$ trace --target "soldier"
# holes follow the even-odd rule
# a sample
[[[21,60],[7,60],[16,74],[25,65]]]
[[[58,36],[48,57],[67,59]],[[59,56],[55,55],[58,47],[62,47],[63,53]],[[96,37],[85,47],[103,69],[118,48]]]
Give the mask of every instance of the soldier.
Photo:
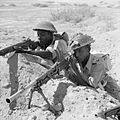
[[[89,86],[89,85],[95,88],[95,89],[99,88],[103,90],[107,91],[107,93],[111,95],[113,97],[119,100],[120,102],[120,88],[117,84],[114,79],[110,77],[107,73],[107,71],[109,71],[111,67],[110,68],[108,53],[107,55],[99,54],[93,54],[90,52],[91,48],[91,43],[95,42],[94,41],[91,37],[85,34],[79,33],[75,35],[74,36],[71,43],[71,47],[74,52],[74,54],[72,57],[70,66],[66,72],[66,76],[73,82],[77,85]]]
[[[54,26],[51,22],[43,21],[38,24],[37,25],[33,30],[37,32],[37,35],[39,43],[39,48],[38,46],[37,50],[27,50],[19,49],[15,51],[18,53],[25,53],[36,56],[43,58],[43,59],[38,62],[40,62],[45,65],[50,67],[52,65],[57,61],[60,61],[66,56],[67,52],[68,38],[68,36],[66,32],[63,32],[62,35],[58,34],[56,34],[57,32],[56,28]]]
[[[38,45],[37,49],[33,50],[23,50],[22,48],[18,48],[15,53],[7,60],[12,61],[15,59],[13,58],[19,54],[14,54],[17,53],[28,53],[26,54],[22,54],[27,60],[42,65],[48,69],[49,68],[57,61],[61,61],[67,53],[67,49],[68,41],[69,40],[68,36],[66,32],[64,32],[61,34],[57,34],[57,31],[55,27],[51,22],[46,21],[42,21],[38,24],[37,24],[33,30],[36,32],[37,32],[38,41]],[[2,86],[5,88],[11,87],[9,86],[11,85],[10,81],[4,85]],[[17,59],[16,57],[16,61],[17,63]],[[14,61],[13,64],[15,63]],[[13,59],[11,59],[12,57]]]
[[[59,62],[63,60],[68,53],[68,43],[69,39],[67,34],[68,33],[64,32],[61,34],[57,34],[57,31],[53,24],[51,22],[43,21],[38,24],[37,25],[33,30],[36,32],[37,32],[38,42],[39,40],[39,45],[36,50],[28,50],[18,49],[17,48],[16,53],[26,53],[21,55],[24,55],[27,59],[27,60],[38,63],[40,62],[41,64],[47,66],[45,67],[49,68],[57,61]],[[53,109],[57,110],[56,106],[61,106],[59,105],[63,106],[62,105],[62,103],[57,103],[54,105],[52,106],[56,107],[56,108]],[[58,75],[54,76],[54,78],[58,78],[63,77],[63,75],[59,75],[57,76]],[[64,109],[62,107],[60,109]],[[36,57],[37,55],[37,59]],[[52,107],[51,108],[52,110]]]

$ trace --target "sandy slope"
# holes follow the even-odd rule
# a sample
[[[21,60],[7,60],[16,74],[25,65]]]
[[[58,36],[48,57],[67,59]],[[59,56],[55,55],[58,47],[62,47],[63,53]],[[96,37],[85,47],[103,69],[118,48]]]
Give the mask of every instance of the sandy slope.
[[[15,103],[10,104],[10,106],[6,103],[5,98],[16,92],[18,85],[19,89],[23,86],[27,85],[31,81],[35,79],[36,77],[40,76],[42,72],[47,70],[36,64],[27,62],[24,57],[20,56],[14,56],[9,62],[7,58],[0,57],[0,67],[1,65],[0,74],[0,119],[3,120],[56,120],[54,119],[61,120],[104,120],[100,117],[95,117],[96,113],[106,108],[109,108],[116,105],[117,101],[105,93],[99,90],[99,93],[96,93],[95,91],[81,87],[76,86],[66,79],[50,80],[47,84],[42,86],[43,91],[51,104],[56,104],[59,102],[63,103],[64,109],[63,113],[59,117],[55,118],[55,116],[49,111],[43,111],[42,107],[43,108],[46,104],[41,95],[36,92],[34,94],[32,102],[32,108],[27,110],[28,99],[28,95],[26,94],[21,97],[17,100],[16,110],[10,115],[8,114],[9,110],[9,107],[14,107]],[[98,0],[79,0],[79,3],[87,3],[87,4],[99,6],[97,9],[97,16],[77,24],[70,23],[54,22],[55,26],[57,27],[58,31],[68,31],[70,38],[76,32],[83,32],[91,35],[96,41],[92,46],[95,51],[98,51],[110,53],[112,63],[113,67],[109,74],[117,80],[118,84],[120,84],[120,69],[119,71],[120,65],[120,39],[119,41],[120,35],[120,10],[118,7],[120,4],[120,2],[116,0],[106,0],[102,1]],[[22,36],[27,36],[33,38],[35,37],[31,29],[32,25],[36,24],[39,20],[44,19],[49,19],[50,14],[49,13],[51,9],[47,8],[43,8],[43,9],[31,7],[31,10],[27,7],[8,7],[5,6],[0,8],[1,12],[0,17],[0,48],[3,48],[12,44],[16,43],[20,41]],[[3,85],[10,81],[12,82],[12,87],[8,89],[2,88]],[[11,3],[16,3],[19,5],[27,5],[27,2],[11,0]],[[0,1],[0,5],[6,3],[10,4],[10,1],[4,0],[6,1]],[[78,3],[78,0],[75,1],[71,0],[65,2],[73,2]],[[29,1],[30,6],[33,1]],[[36,1],[37,4],[40,0]],[[63,3],[63,0],[59,1]],[[55,2],[60,2],[56,0]]]

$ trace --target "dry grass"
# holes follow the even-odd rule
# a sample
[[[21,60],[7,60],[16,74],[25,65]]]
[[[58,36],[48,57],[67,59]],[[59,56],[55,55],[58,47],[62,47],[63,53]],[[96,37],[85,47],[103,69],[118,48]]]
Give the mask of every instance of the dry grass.
[[[82,6],[82,5],[78,6],[70,6],[66,8],[64,7],[65,8],[56,9],[56,10],[51,12],[51,20],[56,21],[63,20],[61,21],[67,22],[71,22],[78,23],[91,17],[94,17],[95,15],[95,11],[90,7],[86,5]]]
[[[60,4],[59,2],[60,6],[70,6],[72,4],[65,2],[60,2]]]
[[[16,7],[17,5],[13,3],[9,3],[11,4],[0,4],[0,7]]]
[[[12,3],[10,4],[9,5],[9,6],[14,7],[16,7],[16,4]]]
[[[113,19],[110,15],[99,14],[101,15],[98,15],[98,21],[103,21],[105,25],[105,29],[107,29],[105,31],[107,32],[112,31],[116,29],[113,22],[114,17]]]
[[[32,5],[32,6],[37,7],[50,7],[46,4],[37,3],[33,4]]]
[[[54,1],[47,1],[46,3],[50,4],[54,4],[56,2]]]

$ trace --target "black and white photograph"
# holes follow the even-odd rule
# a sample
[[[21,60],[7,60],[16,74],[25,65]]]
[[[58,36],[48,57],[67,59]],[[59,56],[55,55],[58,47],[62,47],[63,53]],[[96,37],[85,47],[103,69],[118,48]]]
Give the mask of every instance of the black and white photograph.
[[[0,0],[0,120],[120,120],[120,0]]]

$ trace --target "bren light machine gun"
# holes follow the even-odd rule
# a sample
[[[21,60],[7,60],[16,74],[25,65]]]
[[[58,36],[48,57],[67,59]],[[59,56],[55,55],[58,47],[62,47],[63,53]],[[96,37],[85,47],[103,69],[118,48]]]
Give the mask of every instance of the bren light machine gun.
[[[48,105],[49,107],[48,109],[53,113],[56,115],[57,113],[57,111],[52,107],[47,99],[43,93],[41,87],[42,85],[47,83],[53,76],[54,78],[54,75],[59,74],[60,70],[64,69],[68,64],[68,60],[67,60],[68,58],[60,62],[57,62],[48,70],[37,79],[31,82],[24,88],[20,90],[11,96],[7,98],[6,97],[6,102],[9,103],[10,103],[15,99],[19,97],[22,93],[30,88],[30,97],[29,101],[28,108],[30,108],[31,100],[32,100],[32,96],[34,91],[38,91],[38,93],[40,93]],[[64,68],[60,67],[64,65]]]

